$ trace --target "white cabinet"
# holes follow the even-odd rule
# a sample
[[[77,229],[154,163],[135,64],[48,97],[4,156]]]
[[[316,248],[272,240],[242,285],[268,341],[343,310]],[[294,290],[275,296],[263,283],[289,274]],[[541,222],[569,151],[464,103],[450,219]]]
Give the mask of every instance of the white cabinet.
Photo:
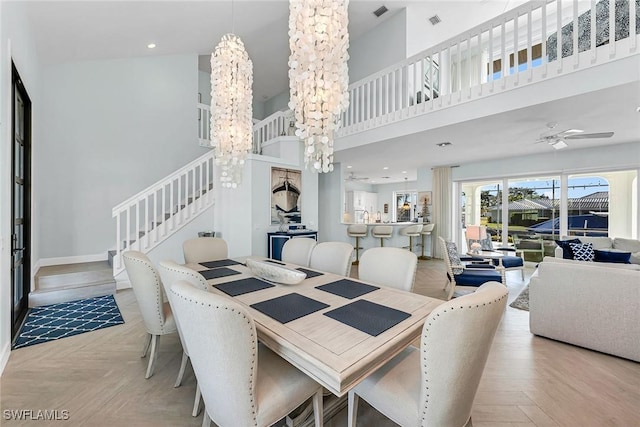
[[[353,191],[347,191],[345,195],[346,211],[349,215],[349,219],[348,222],[362,223],[367,221],[367,213],[369,223],[375,219],[375,213],[378,209],[377,204],[377,193],[355,190]]]

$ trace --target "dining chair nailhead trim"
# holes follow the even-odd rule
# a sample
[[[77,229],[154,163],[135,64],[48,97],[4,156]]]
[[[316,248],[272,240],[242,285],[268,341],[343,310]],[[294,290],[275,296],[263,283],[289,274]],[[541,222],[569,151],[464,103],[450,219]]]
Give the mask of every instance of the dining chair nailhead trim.
[[[257,355],[256,356],[257,349],[255,345],[257,338],[254,333],[255,329],[250,327],[250,335],[252,339],[253,346],[252,347],[252,359],[256,362],[252,364],[250,377],[251,379],[249,383],[249,393],[251,397],[252,416],[255,424],[257,427],[257,410],[254,395],[251,391],[255,388],[253,382],[255,365],[257,365]],[[227,306],[223,306],[200,303],[184,297],[178,294],[171,288],[171,292],[178,297],[191,303],[199,304],[217,309],[222,309],[229,310],[242,316],[247,325],[251,326],[251,319],[247,317],[244,313],[234,308],[230,308]]]
[[[422,412],[422,421],[425,422],[426,412],[428,408],[429,400],[430,395],[428,393],[426,396],[425,406]],[[427,359],[423,357],[423,375],[427,376]],[[471,309],[481,307],[477,303],[474,308],[473,304],[466,307],[461,305],[459,308],[464,310],[466,308]],[[425,339],[430,329],[425,327],[424,332],[422,335],[421,340]],[[489,304],[498,302],[502,300],[508,296],[505,295],[488,303]],[[437,313],[435,317],[430,319],[428,326],[432,326],[432,321],[439,317],[441,313]],[[452,310],[448,310],[446,309],[442,311],[443,314],[448,311],[452,311],[456,307],[451,307]],[[483,306],[487,305],[487,303],[483,303]],[[430,388],[426,387],[427,391]],[[428,383],[428,380],[425,381]]]
[[[162,333],[165,333],[164,327],[165,323],[164,314],[161,308],[163,305],[161,297],[161,289],[160,291],[161,283],[160,278],[157,273],[156,269],[152,265],[145,261],[140,259],[127,256],[127,254],[122,255],[126,257],[131,261],[138,262],[149,269],[153,274],[155,279],[156,285],[156,300],[157,314],[160,321],[161,329]]]

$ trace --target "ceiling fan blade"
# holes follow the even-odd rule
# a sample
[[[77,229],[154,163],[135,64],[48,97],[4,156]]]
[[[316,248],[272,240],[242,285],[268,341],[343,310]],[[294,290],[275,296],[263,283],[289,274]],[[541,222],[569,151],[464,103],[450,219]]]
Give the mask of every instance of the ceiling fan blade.
[[[563,136],[565,136],[573,134],[585,132],[583,131],[584,130],[571,128],[557,133],[559,134],[557,135],[563,134]]]
[[[608,138],[614,135],[614,132],[604,132],[600,133],[591,133],[585,134],[568,135],[564,138],[566,139],[583,139],[604,138]]]

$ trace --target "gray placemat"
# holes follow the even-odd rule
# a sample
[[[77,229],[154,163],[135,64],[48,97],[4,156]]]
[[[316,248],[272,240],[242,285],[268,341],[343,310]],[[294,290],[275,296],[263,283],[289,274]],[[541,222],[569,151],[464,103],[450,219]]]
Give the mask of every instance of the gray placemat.
[[[323,314],[327,316],[359,330],[373,336],[377,336],[383,332],[410,317],[410,314],[399,310],[388,307],[365,300],[358,300]]]
[[[296,293],[292,293],[286,295],[257,303],[251,305],[251,307],[284,324],[293,320],[300,318],[317,311],[329,307],[329,305]]]
[[[298,271],[304,272],[307,276],[307,278],[310,278],[320,276],[324,274],[324,273],[319,272],[303,268],[297,268]]]
[[[233,275],[242,274],[239,272],[225,267],[221,267],[215,269],[199,271],[200,274],[206,279],[212,279],[229,276]]]
[[[236,296],[260,290],[270,288],[276,286],[256,278],[246,278],[233,281],[223,283],[215,286],[215,288],[220,290],[231,296]]]
[[[318,289],[350,299],[358,297],[379,289],[378,287],[353,281],[348,279],[342,279],[340,280],[316,287]]]
[[[221,260],[203,262],[198,263],[203,266],[211,269],[220,267],[233,265],[237,265],[242,264],[238,262],[230,259],[223,259]]]

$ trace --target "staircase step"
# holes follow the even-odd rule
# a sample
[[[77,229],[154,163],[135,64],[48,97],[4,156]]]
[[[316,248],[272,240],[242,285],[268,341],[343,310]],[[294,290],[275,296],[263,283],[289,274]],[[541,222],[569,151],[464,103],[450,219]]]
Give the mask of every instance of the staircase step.
[[[60,265],[41,267],[35,275],[36,291],[29,293],[29,306],[32,307],[71,301],[80,299],[112,294],[116,293],[116,283],[113,276],[113,270],[107,261],[91,262]]]
[[[36,290],[42,291],[50,289],[80,285],[91,283],[103,283],[113,279],[113,271],[107,261],[91,262],[70,264],[41,267],[35,275],[35,284]]]
[[[66,302],[82,299],[112,294],[116,294],[116,283],[113,277],[111,281],[82,284],[71,286],[41,290],[37,290],[29,294],[29,307],[35,307]]]

